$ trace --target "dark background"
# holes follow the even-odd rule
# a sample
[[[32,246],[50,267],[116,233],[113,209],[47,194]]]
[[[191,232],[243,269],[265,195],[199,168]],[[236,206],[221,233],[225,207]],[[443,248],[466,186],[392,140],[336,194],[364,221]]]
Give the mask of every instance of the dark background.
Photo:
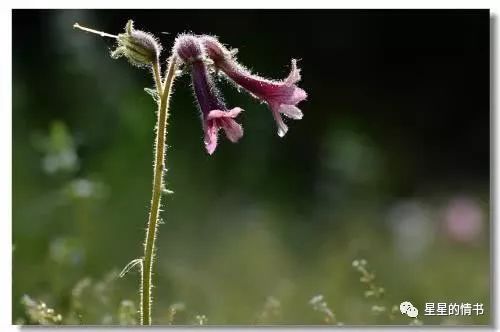
[[[309,324],[322,323],[322,315],[307,303],[312,296],[322,293],[339,320],[345,324],[408,323],[398,315],[396,321],[372,312],[373,303],[388,306],[412,299],[423,315],[424,302],[484,302],[486,315],[469,317],[421,317],[425,324],[488,323],[489,298],[489,219],[490,15],[486,10],[13,10],[13,320],[30,321],[21,299],[24,293],[45,302],[63,315],[65,323],[118,323],[125,298],[137,302],[138,273],[132,272],[124,279],[115,280],[112,271],[141,255],[144,226],[150,197],[153,130],[156,106],[142,88],[152,86],[149,73],[108,57],[115,41],[72,29],[74,22],[113,34],[121,33],[127,20],[134,19],[136,28],[152,32],[164,45],[163,60],[180,32],[217,35],[223,43],[239,49],[238,60],[266,78],[286,78],[292,57],[299,60],[303,80],[298,84],[308,92],[308,100],[299,105],[305,115],[301,121],[288,121],[290,131],[280,140],[269,109],[223,81],[218,82],[229,106],[245,109],[240,119],[246,134],[236,145],[222,137],[213,157],[204,152],[201,125],[187,75],[177,79],[172,101],[168,141],[166,183],[176,194],[167,197],[159,239],[155,316],[158,323],[166,323],[170,305],[183,302],[184,308],[176,323],[193,323],[197,314],[206,314],[208,324],[298,323]],[[363,297],[363,285],[350,263],[357,258],[367,259],[387,293],[381,300]],[[280,303],[278,312],[261,317],[269,295]],[[87,277],[88,298],[75,300],[75,287]],[[109,299],[100,299],[98,285],[108,289]],[[465,225],[465,231],[457,235],[456,224]]]

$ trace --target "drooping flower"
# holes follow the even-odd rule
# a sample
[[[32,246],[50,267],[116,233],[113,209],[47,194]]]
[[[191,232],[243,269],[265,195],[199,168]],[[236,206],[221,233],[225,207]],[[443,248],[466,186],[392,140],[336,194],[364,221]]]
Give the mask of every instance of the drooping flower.
[[[228,110],[224,102],[220,93],[214,83],[211,75],[208,71],[206,63],[206,55],[201,43],[197,37],[190,35],[181,35],[176,40],[173,53],[176,55],[190,68],[194,92],[196,96],[202,115],[202,119],[204,132],[204,141],[207,152],[212,155],[217,145],[218,130],[223,129],[228,139],[233,142],[237,142],[243,136],[243,129],[234,119],[243,110],[238,107]]]
[[[292,67],[288,77],[280,81],[269,80],[253,74],[247,69],[236,61],[234,57],[235,52],[229,50],[220,43],[216,38],[209,36],[202,36],[200,38],[203,45],[208,56],[213,62],[216,69],[221,71],[228,77],[238,85],[242,87],[256,98],[266,102],[270,108],[277,124],[278,128],[278,134],[281,138],[285,135],[288,129],[281,116],[283,114],[288,117],[297,120],[302,118],[302,112],[296,105],[307,98],[307,93],[295,84],[301,79],[300,71],[297,67],[296,60],[292,60]]]

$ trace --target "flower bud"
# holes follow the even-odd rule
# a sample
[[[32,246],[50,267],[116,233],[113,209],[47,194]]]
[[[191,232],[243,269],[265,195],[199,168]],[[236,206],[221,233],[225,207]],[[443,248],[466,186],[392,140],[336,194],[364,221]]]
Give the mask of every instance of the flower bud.
[[[117,58],[124,56],[134,65],[139,66],[150,65],[158,59],[161,50],[161,46],[153,35],[143,31],[133,29],[133,21],[129,20],[126,25],[124,34],[119,34],[117,38],[118,42],[118,46],[111,54],[112,58]]]

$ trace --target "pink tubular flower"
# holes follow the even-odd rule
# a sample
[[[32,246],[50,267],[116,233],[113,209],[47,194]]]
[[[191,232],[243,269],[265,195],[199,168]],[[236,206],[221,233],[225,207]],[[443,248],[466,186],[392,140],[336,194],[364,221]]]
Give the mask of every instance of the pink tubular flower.
[[[212,155],[217,145],[218,130],[223,129],[228,139],[233,142],[237,142],[243,136],[243,128],[233,119],[243,110],[238,107],[228,110],[207,69],[206,62],[206,56],[202,46],[198,38],[191,35],[181,35],[176,40],[173,53],[179,57],[184,63],[190,67],[194,91],[202,114],[203,127],[205,135],[204,141],[207,152]]]
[[[296,65],[296,60],[292,60],[292,67],[288,77],[281,81],[275,81],[266,79],[253,74],[234,59],[234,53],[222,45],[216,38],[209,36],[201,36],[201,41],[209,58],[213,61],[216,69],[221,71],[234,82],[245,89],[256,98],[265,101],[270,108],[278,126],[278,134],[281,138],[285,135],[288,129],[281,116],[283,114],[292,119],[301,119],[303,115],[300,109],[296,105],[307,98],[307,93],[295,84],[301,79],[300,70]]]

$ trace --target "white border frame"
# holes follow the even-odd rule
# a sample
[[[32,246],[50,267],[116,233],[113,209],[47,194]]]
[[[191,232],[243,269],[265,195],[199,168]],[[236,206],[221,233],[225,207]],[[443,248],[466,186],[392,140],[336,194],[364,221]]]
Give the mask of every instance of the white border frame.
[[[93,0],[65,2],[61,0],[40,2],[32,1],[3,1],[0,11],[0,37],[5,48],[0,51],[0,71],[1,75],[0,96],[0,157],[0,170],[3,180],[0,189],[0,255],[1,259],[0,288],[0,325],[3,331],[14,331],[20,328],[11,325],[12,237],[12,133],[12,8],[135,8],[138,4],[146,6],[145,0],[139,3],[128,0],[112,1]],[[498,160],[500,145],[498,141],[499,137],[495,129],[499,127],[500,117],[496,116],[496,108],[498,104],[498,89],[497,80],[499,71],[496,61],[498,57],[497,46],[499,41],[498,26],[499,1],[455,1],[427,0],[398,2],[389,0],[381,1],[367,1],[331,2],[323,0],[300,1],[296,0],[254,0],[250,2],[240,2],[224,0],[201,1],[197,0],[187,2],[161,1],[148,1],[146,8],[204,8],[334,8],[342,9],[407,8],[490,8],[492,20],[491,68],[492,70],[491,87],[491,223],[492,305],[492,317],[495,328],[480,328],[480,330],[497,330],[500,311],[497,301],[500,294],[498,285],[494,285],[495,276],[499,276],[499,247],[498,243],[500,228],[495,223],[499,198],[495,189],[499,187],[500,179],[497,175],[499,165]],[[100,331],[103,327],[86,327],[85,331]],[[113,328],[113,330],[146,330],[143,328]],[[375,331],[385,331],[387,327],[378,328],[362,328]],[[426,331],[442,330],[442,328],[427,327]],[[74,329],[61,327],[56,330],[62,331]],[[259,328],[259,331],[267,331],[273,328]],[[227,328],[231,330],[243,330],[243,328]],[[183,328],[183,330],[194,330],[194,328]],[[303,326],[303,330],[313,330]],[[392,328],[398,330],[403,328]]]

